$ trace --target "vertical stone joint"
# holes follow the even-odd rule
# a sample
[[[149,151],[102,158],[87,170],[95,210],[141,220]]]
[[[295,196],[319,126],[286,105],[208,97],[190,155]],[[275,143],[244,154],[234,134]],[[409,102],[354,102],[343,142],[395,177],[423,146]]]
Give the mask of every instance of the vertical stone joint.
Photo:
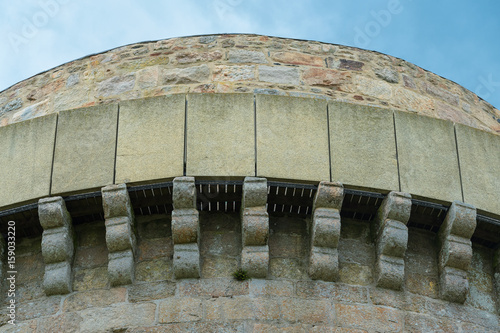
[[[74,253],[74,236],[71,217],[66,208],[64,200],[60,197],[52,197],[40,199],[38,205],[38,213],[40,222],[43,229],[41,248],[45,266],[45,271],[43,283],[43,289],[47,295],[66,294],[72,292],[72,264]]]
[[[411,195],[406,193],[393,191],[389,193],[383,201],[371,226],[372,236],[375,241],[376,247],[376,257],[375,276],[377,287],[399,290],[402,288],[404,281],[404,272],[405,268],[404,261],[408,240],[408,230],[407,226],[411,211]]]
[[[312,279],[319,279],[327,281],[333,281],[337,280],[339,271],[338,252],[338,244],[340,236],[341,223],[340,212],[344,196],[344,189],[342,184],[337,182],[320,182],[314,199],[313,206],[312,220],[310,227],[310,236],[311,234],[308,273]]]
[[[134,279],[134,261],[136,246],[135,222],[133,210],[127,188],[125,184],[111,185],[101,188],[105,220],[106,234],[106,244],[109,252],[108,257],[108,278],[112,286],[124,285],[132,283]]]
[[[450,207],[443,223],[438,233],[438,237],[440,245],[439,257],[438,261],[440,278],[440,297],[448,301],[461,303],[465,302],[469,289],[467,273],[470,267],[472,256],[472,246],[471,239],[476,227],[476,210],[473,206],[455,200]]]

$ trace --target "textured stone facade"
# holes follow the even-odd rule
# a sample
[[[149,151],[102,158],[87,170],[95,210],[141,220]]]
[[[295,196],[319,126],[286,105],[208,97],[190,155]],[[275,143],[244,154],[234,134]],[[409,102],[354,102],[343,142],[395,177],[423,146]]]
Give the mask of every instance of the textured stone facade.
[[[24,81],[0,93],[0,189],[0,227],[6,235],[5,220],[17,222],[16,267],[16,326],[8,325],[7,297],[0,298],[0,332],[384,332],[498,332],[500,328],[500,188],[499,111],[462,87],[404,61],[383,54],[337,45],[253,35],[213,35],[134,44],[76,60]],[[0,238],[0,255],[5,273],[7,257]],[[239,281],[233,276],[242,270],[250,278]],[[2,295],[10,287],[1,282]]]
[[[255,35],[214,35],[209,36],[178,38],[129,45],[73,61],[23,81],[0,93],[0,124],[4,125],[63,110],[133,99],[182,93],[249,93],[322,98],[397,109],[448,120],[493,132],[500,133],[500,111],[457,84],[400,59],[375,52],[339,45]]]

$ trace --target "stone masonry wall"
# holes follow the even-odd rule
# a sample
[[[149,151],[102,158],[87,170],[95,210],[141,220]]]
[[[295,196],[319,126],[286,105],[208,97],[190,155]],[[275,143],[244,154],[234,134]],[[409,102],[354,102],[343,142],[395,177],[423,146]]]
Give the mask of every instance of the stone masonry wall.
[[[449,120],[496,133],[500,133],[500,111],[461,86],[403,60],[375,52],[344,46],[315,42],[254,35],[209,35],[198,37],[188,37],[133,44],[73,61],[27,79],[7,89],[0,93],[0,126],[63,110],[133,99],[179,93],[223,93],[234,92],[324,98],[396,109]]]
[[[473,259],[470,274],[470,292],[464,305],[439,300],[438,247],[435,233],[409,228],[408,250],[404,258],[406,269],[405,284],[400,292],[376,287],[374,277],[376,250],[370,235],[370,223],[343,218],[338,248],[340,273],[337,282],[311,280],[307,272],[308,247],[307,220],[283,214],[270,216],[269,252],[270,260],[268,278],[237,281],[230,276],[237,269],[241,248],[241,223],[238,214],[200,212],[200,229],[201,279],[174,279],[173,274],[173,246],[170,217],[166,215],[137,216],[137,254],[135,258],[135,281],[128,285],[111,287],[107,272],[108,258],[105,235],[105,221],[98,221],[76,226],[73,292],[65,295],[45,296],[42,285],[44,269],[40,244],[41,238],[23,238],[18,245],[18,326],[6,325],[5,304],[1,306],[2,312],[0,332],[300,332],[344,332],[354,333],[377,332],[498,332],[499,325],[493,285],[493,251],[476,245],[473,249]]]

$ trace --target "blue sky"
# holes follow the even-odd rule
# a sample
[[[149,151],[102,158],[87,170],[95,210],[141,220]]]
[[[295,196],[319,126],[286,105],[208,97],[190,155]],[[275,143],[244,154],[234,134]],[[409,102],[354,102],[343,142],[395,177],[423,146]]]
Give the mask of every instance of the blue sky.
[[[190,0],[164,1],[146,0],[139,1],[127,0],[24,0],[20,1],[0,0],[0,90],[38,73],[72,60],[130,43],[191,35],[218,33],[251,33],[319,41],[361,47],[399,57],[456,82],[474,92],[498,108],[500,107],[500,2],[492,0],[433,0],[323,0],[287,0]]]

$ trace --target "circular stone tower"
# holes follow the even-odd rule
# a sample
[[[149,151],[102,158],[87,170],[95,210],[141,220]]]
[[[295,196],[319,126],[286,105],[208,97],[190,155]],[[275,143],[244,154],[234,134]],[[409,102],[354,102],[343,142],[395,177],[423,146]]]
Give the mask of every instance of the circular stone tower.
[[[19,83],[0,93],[0,210],[2,275],[1,332],[387,332],[499,332],[500,290],[500,111],[463,87],[405,61],[379,53],[339,45],[255,35],[212,35],[180,38],[129,45],[67,63]]]

